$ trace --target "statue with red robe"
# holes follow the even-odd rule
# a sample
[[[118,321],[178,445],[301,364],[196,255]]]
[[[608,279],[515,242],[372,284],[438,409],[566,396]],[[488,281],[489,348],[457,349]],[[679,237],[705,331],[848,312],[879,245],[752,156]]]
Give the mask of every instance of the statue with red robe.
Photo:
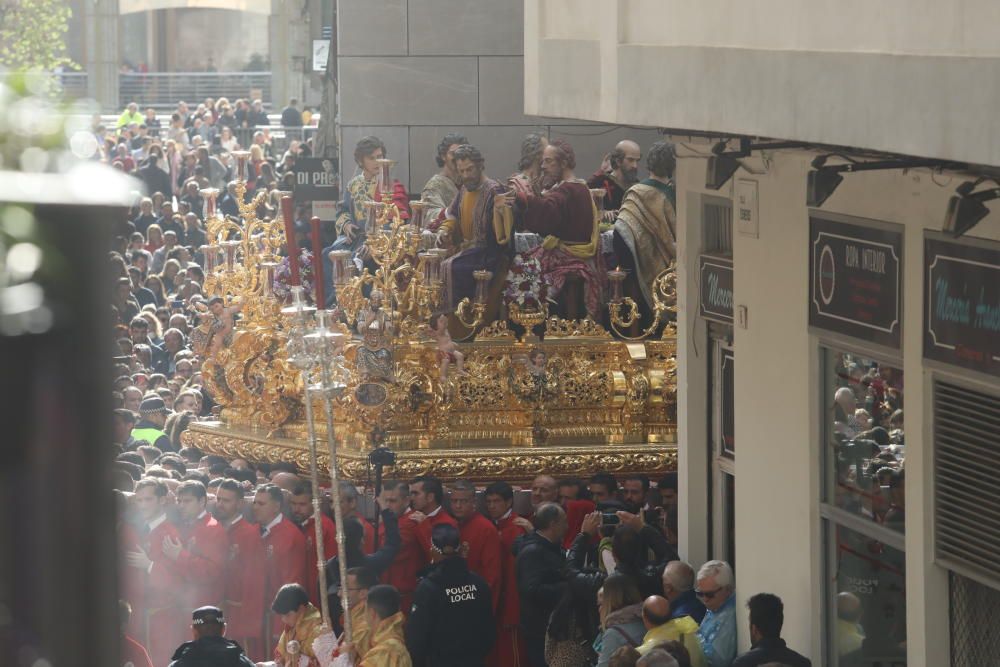
[[[544,191],[538,196],[518,180],[512,182],[516,195],[514,203],[525,228],[542,236],[542,244],[529,254],[540,259],[543,279],[549,283],[549,297],[559,297],[568,277],[575,276],[583,280],[584,300],[587,312],[592,319],[599,320],[600,316],[604,281],[603,263],[600,252],[599,217],[586,182],[574,177],[575,157],[572,147],[566,141],[555,139],[544,149],[542,163]]]

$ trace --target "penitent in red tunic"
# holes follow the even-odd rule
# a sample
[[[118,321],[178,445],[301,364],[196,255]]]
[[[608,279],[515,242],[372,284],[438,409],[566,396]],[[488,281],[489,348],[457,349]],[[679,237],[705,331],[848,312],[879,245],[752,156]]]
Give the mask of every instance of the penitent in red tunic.
[[[282,518],[263,534],[263,538],[266,569],[265,604],[269,608],[278,590],[285,584],[297,583],[305,587],[307,582],[305,573],[306,553],[306,541],[301,529],[286,518]],[[274,614],[271,626],[272,639],[277,638],[283,629],[280,617]]]
[[[266,578],[263,540],[257,525],[249,523],[240,515],[226,527],[229,542],[225,575],[224,611],[227,624],[226,635],[241,645],[252,659],[259,661],[264,659],[265,649],[262,633],[265,616],[265,588]]]
[[[467,560],[469,569],[482,577],[488,585],[491,591],[493,611],[496,617],[500,597],[502,577],[501,547],[499,534],[495,525],[482,514],[476,512],[466,521],[460,525],[460,540],[469,545]]]

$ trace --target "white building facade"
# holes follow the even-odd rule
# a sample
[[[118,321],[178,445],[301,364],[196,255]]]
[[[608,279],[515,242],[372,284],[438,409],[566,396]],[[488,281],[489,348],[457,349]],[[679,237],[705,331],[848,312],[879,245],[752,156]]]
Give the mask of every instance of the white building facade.
[[[987,473],[997,465],[1000,395],[1000,203],[984,217],[960,238],[942,232],[955,188],[968,182],[972,193],[998,187],[989,177],[1000,173],[1000,29],[1000,5],[982,0],[945,4],[922,0],[831,3],[639,0],[525,0],[525,113],[660,128],[677,144],[679,418],[682,555],[696,566],[713,556],[735,561],[741,651],[750,646],[745,599],[757,591],[777,594],[785,601],[785,640],[817,665],[922,666],[1000,664],[986,618],[1000,603],[1000,569],[993,554],[1000,548],[1000,487]],[[851,435],[862,428],[834,409],[838,389],[847,386],[868,412],[901,408],[905,421],[891,441],[905,473],[877,474],[878,459]],[[837,172],[842,179],[821,202],[808,192],[809,174],[820,155],[828,166],[887,161],[884,169]],[[748,155],[734,156],[740,167],[716,189],[707,186],[711,150],[736,153],[742,141]],[[960,219],[977,206],[963,200]]]

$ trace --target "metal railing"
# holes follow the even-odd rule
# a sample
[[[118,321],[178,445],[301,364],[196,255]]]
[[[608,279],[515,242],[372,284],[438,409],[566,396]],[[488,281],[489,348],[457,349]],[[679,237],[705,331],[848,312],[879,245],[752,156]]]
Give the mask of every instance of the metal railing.
[[[133,101],[144,107],[162,108],[175,106],[180,99],[195,105],[208,97],[215,99],[226,97],[232,101],[238,98],[261,99],[266,103],[271,102],[271,72],[178,72],[174,73],[123,73],[119,75],[119,96],[122,107]]]
[[[180,100],[187,101],[193,108],[207,97],[215,99],[225,97],[233,101],[238,98],[262,99],[267,107],[271,101],[271,72],[179,72],[175,73],[119,73],[119,95],[121,108],[134,101],[142,108],[173,109]],[[80,99],[88,96],[88,72],[63,72],[55,75],[67,96],[74,99]]]

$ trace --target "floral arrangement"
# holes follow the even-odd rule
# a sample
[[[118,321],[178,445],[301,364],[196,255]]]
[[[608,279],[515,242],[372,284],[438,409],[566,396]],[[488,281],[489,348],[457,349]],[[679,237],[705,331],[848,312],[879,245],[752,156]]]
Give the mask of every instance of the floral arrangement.
[[[291,299],[290,281],[291,273],[289,258],[284,256],[275,270],[272,288],[274,294],[278,300],[284,303],[289,303]],[[312,255],[310,251],[304,248],[300,251],[299,262],[299,271],[301,283],[304,290],[304,295],[309,301],[314,301]]]
[[[542,310],[543,303],[551,300],[547,298],[551,283],[542,276],[542,269],[540,261],[537,257],[527,257],[521,254],[516,254],[504,282],[503,298],[506,305],[515,304],[522,310]]]

